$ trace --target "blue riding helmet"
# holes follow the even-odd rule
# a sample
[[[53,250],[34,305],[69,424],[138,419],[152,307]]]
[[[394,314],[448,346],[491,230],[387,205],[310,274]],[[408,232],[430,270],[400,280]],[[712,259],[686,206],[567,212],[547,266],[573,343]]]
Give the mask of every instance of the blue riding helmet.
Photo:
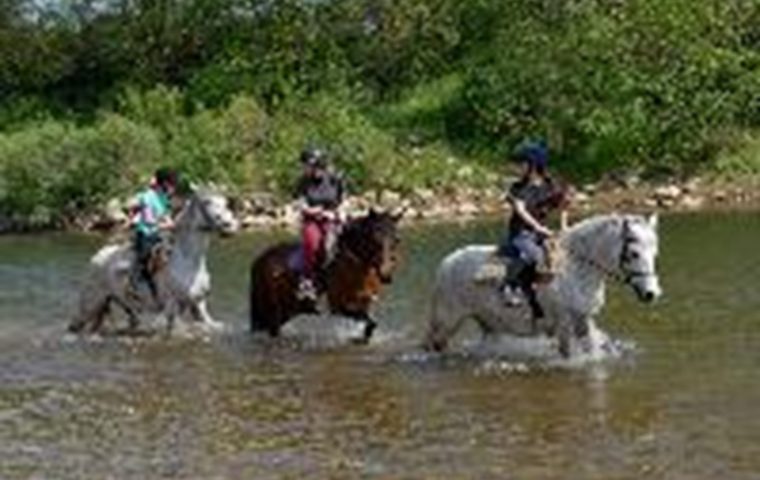
[[[537,170],[544,170],[548,167],[549,155],[549,151],[545,141],[541,140],[538,141],[530,142],[523,145],[518,148],[515,154],[516,161],[528,163],[533,168]]]

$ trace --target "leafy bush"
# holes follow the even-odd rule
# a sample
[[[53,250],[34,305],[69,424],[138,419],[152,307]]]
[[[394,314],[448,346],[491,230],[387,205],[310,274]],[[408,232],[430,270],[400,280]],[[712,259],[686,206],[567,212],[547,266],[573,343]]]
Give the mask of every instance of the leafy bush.
[[[110,196],[126,192],[138,179],[147,166],[157,164],[161,158],[161,146],[158,138],[151,129],[139,126],[121,117],[111,115],[105,117],[94,126],[79,128],[69,123],[47,122],[18,132],[0,136],[0,175],[3,179],[3,187],[0,193],[0,211],[28,216],[36,211],[45,210],[52,216],[71,214],[105,202]]]
[[[511,145],[528,136],[547,135],[566,161],[565,169],[594,175],[612,168],[635,167],[677,170],[692,169],[715,155],[715,133],[728,124],[737,125],[760,120],[747,115],[747,108],[757,96],[760,78],[755,52],[741,46],[741,32],[732,28],[738,6],[728,2],[709,1],[697,5],[686,0],[640,0],[613,4],[595,1],[535,3],[516,1],[502,2],[505,23],[496,30],[490,53],[474,63],[455,114],[474,120],[471,136]]]

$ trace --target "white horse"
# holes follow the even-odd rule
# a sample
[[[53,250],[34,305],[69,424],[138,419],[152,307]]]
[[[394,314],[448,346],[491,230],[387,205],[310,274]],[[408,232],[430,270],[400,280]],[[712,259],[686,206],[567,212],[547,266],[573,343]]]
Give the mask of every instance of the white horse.
[[[239,224],[228,206],[227,200],[223,195],[207,190],[194,190],[177,217],[171,245],[164,266],[154,274],[158,295],[158,303],[146,288],[139,288],[137,292],[130,285],[130,277],[136,258],[131,242],[106,245],[91,258],[89,275],[80,293],[79,310],[69,327],[70,332],[96,332],[100,330],[112,303],[119,305],[128,316],[131,330],[135,330],[139,324],[138,314],[147,313],[164,316],[170,332],[176,317],[183,318],[189,312],[193,325],[206,330],[219,330],[222,325],[210,316],[207,306],[207,299],[210,293],[210,280],[206,259],[210,241],[210,233],[217,232],[226,235],[236,233]]]
[[[651,303],[662,295],[656,268],[656,258],[658,253],[657,216],[609,215],[590,218],[575,225],[559,238],[560,257],[554,276],[549,283],[537,287],[537,298],[545,314],[543,319],[535,326],[529,307],[510,307],[506,305],[499,288],[503,275],[503,267],[498,275],[486,276],[482,274],[497,262],[495,246],[467,246],[452,253],[443,260],[437,274],[430,322],[425,347],[438,351],[443,350],[468,318],[475,319],[484,334],[503,333],[519,336],[533,336],[542,333],[558,337],[560,354],[570,356],[573,337],[583,339],[585,352],[597,354],[605,345],[606,337],[596,326],[595,319],[605,304],[605,285],[607,277],[618,278],[631,287],[642,302]]]

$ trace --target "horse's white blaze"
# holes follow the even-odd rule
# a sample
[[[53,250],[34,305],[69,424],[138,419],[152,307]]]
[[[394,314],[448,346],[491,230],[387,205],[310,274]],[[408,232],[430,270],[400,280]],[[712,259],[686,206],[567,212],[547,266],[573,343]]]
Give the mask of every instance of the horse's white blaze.
[[[593,218],[579,223],[561,237],[560,246],[564,253],[552,283],[538,289],[538,299],[546,314],[538,331],[557,333],[560,343],[567,347],[572,337],[583,337],[587,350],[603,348],[607,338],[596,326],[594,320],[605,304],[605,284],[607,275],[616,274],[630,278],[629,283],[641,300],[651,301],[662,294],[655,268],[658,245],[656,217],[610,215]],[[483,245],[462,247],[445,258],[438,269],[427,341],[430,347],[442,349],[467,319],[474,319],[485,333],[507,333],[517,335],[533,334],[528,308],[510,308],[505,305],[496,280],[484,281],[484,266],[493,261],[496,247]]]
[[[80,308],[72,327],[80,329],[90,325],[97,325],[108,303],[113,300],[137,314],[147,312],[164,315],[171,324],[175,317],[184,318],[188,313],[197,324],[209,328],[218,328],[222,326],[211,318],[207,310],[206,302],[211,286],[206,260],[210,239],[210,232],[215,231],[231,234],[238,230],[238,223],[229,209],[225,197],[208,191],[201,191],[193,194],[177,218],[175,233],[168,264],[157,276],[156,282],[164,310],[158,311],[152,300],[146,294],[135,298],[127,293],[129,277],[135,257],[130,244],[106,245],[91,258],[89,275],[80,294]]]

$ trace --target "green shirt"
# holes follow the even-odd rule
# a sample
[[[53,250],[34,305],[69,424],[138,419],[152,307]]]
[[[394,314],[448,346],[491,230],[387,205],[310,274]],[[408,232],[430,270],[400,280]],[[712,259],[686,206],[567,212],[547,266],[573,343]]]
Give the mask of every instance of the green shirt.
[[[148,235],[153,235],[157,234],[159,230],[158,226],[161,220],[166,216],[170,214],[171,208],[171,203],[169,197],[164,193],[152,188],[149,188],[138,195],[138,212],[135,224],[135,229],[139,232]]]

